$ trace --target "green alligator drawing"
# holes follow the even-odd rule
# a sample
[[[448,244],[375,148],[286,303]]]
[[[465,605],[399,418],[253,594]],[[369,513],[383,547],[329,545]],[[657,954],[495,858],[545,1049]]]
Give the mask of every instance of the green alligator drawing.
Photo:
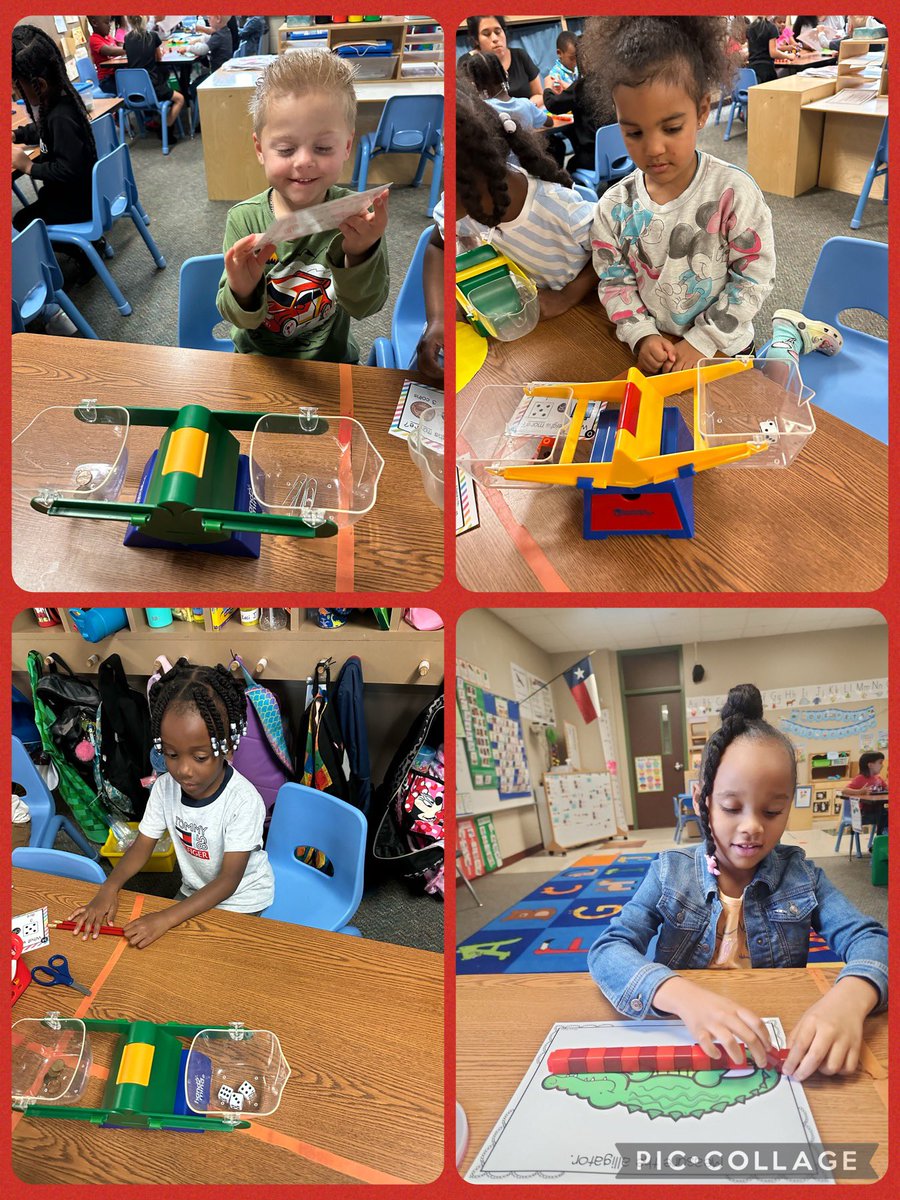
[[[675,1120],[690,1117],[698,1118],[707,1113],[720,1112],[770,1091],[778,1084],[781,1075],[776,1070],[763,1068],[740,1074],[729,1074],[727,1070],[716,1069],[691,1071],[577,1074],[553,1074],[543,1080],[543,1089],[560,1091],[587,1101],[594,1109],[609,1109],[622,1104],[631,1112],[642,1112],[651,1118],[666,1117]]]

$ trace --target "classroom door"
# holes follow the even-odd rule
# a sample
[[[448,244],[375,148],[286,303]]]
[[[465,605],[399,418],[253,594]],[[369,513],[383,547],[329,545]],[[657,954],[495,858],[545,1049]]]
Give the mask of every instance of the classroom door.
[[[672,797],[683,790],[685,765],[684,702],[681,681],[681,655],[678,649],[655,650],[649,651],[620,652],[619,661],[629,754],[629,768],[635,805],[635,826],[641,829],[675,827]]]

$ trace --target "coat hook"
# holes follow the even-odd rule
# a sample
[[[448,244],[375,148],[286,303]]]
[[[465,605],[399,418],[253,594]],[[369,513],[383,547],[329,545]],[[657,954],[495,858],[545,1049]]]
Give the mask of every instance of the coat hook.
[[[262,675],[268,666],[268,661],[266,657],[261,657],[257,663],[254,672],[254,676],[258,677]]]
[[[420,677],[426,676],[430,670],[430,663],[427,659],[423,659],[418,663],[417,672]]]

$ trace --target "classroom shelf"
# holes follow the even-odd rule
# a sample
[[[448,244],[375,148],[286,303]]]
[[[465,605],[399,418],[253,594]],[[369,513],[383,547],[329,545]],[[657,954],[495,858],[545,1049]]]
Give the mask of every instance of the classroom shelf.
[[[307,617],[306,609],[288,608],[289,622],[284,630],[270,631],[241,625],[235,616],[220,629],[214,629],[209,608],[203,609],[203,623],[179,621],[162,628],[150,628],[143,608],[125,607],[129,627],[92,644],[76,631],[65,608],[59,608],[62,625],[49,628],[40,627],[31,609],[16,614],[12,624],[12,671],[25,672],[29,650],[37,649],[45,656],[56,650],[76,673],[94,673],[102,660],[112,653],[120,654],[127,674],[146,676],[153,672],[157,657],[164,654],[172,663],[182,654],[195,662],[229,662],[232,652],[240,654],[249,670],[262,681],[305,678],[320,658],[334,657],[339,667],[352,654],[360,657],[366,683],[437,686],[444,673],[444,630],[430,632],[415,630],[402,620],[402,608],[390,609],[390,629],[379,629],[370,610],[356,610],[347,624],[337,629],[323,629]]]
[[[390,73],[378,78],[357,77],[354,82],[361,91],[363,99],[366,87],[391,81],[398,83],[416,83],[428,78],[443,78],[443,31],[439,23],[425,17],[385,17],[375,21],[297,26],[285,23],[277,29],[277,50],[279,54],[295,49],[301,49],[310,44],[315,47],[325,46],[332,51],[343,45],[374,41],[389,41],[391,45],[391,61]],[[317,31],[327,34],[325,40],[292,40],[289,35],[301,30],[305,33]],[[416,66],[431,62],[436,68],[435,74],[427,74],[404,72],[404,66]],[[434,46],[434,50],[422,51],[412,49],[422,45]]]

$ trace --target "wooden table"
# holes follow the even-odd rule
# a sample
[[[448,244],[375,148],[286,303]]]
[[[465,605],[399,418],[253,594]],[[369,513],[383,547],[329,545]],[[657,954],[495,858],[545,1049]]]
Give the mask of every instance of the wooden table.
[[[624,1019],[612,1009],[587,973],[554,973],[545,975],[493,975],[457,977],[456,985],[457,1011],[457,1097],[466,1114],[471,1131],[461,1171],[466,1173],[554,1023]],[[867,1019],[860,1069],[852,1078],[814,1076],[803,1085],[823,1143],[879,1142],[872,1163],[879,1176],[886,1170],[888,1154],[887,1102],[888,1098],[888,1021],[886,1012]],[[685,972],[691,981],[744,1003],[761,1017],[779,1017],[787,1034],[805,1010],[826,992],[838,974],[839,967],[828,966],[802,969],[705,971]]]
[[[92,108],[88,112],[88,117],[91,123],[121,107],[123,102],[118,96],[101,99],[94,99]],[[24,106],[16,105],[12,113],[11,124],[12,130],[29,125],[31,121]],[[39,152],[39,147],[25,147],[28,156],[34,158]],[[22,172],[13,169],[12,174],[14,179],[21,177]]]
[[[49,518],[31,509],[25,497],[14,497],[13,570],[20,587],[36,591],[183,591],[301,592],[399,589],[419,591],[435,586],[443,575],[443,525],[441,511],[428,501],[405,442],[387,433],[405,377],[416,378],[410,372],[153,346],[68,339],[22,334],[12,339],[13,428],[17,433],[48,405],[77,405],[83,398],[96,397],[101,404],[168,406],[198,403],[217,409],[285,413],[312,402],[325,413],[342,412],[360,419],[385,463],[374,508],[349,529],[324,540],[264,536],[259,561],[183,551],[125,549],[121,544],[126,526],[119,522]],[[134,428],[129,438],[131,471],[143,451],[158,445],[160,430]],[[250,435],[238,433],[245,454]]]
[[[443,1165],[443,963],[440,955],[213,909],[170,932],[145,950],[135,951],[120,939],[106,936],[86,942],[67,933],[53,933],[50,949],[27,955],[29,965],[46,962],[49,953],[65,952],[75,979],[91,988],[114,956],[120,955],[83,1010],[81,994],[64,987],[45,989],[31,983],[14,1008],[13,1018],[41,1017],[49,1010],[109,1019],[123,1017],[216,1025],[235,1020],[276,1033],[292,1072],[277,1112],[249,1129],[196,1136],[176,1132],[99,1129],[87,1123],[13,1116],[13,1171],[24,1182],[47,1184],[286,1184],[431,1182]],[[12,912],[23,913],[45,904],[57,920],[94,894],[95,886],[13,868]],[[112,1042],[104,1034],[94,1034],[94,1071],[84,1100],[99,1103]],[[173,902],[144,895],[142,913],[160,911]],[[118,915],[124,925],[137,894],[122,892]]]
[[[817,429],[789,470],[714,469],[695,479],[696,533],[694,539],[672,540],[662,537],[617,537],[591,542],[582,540],[582,497],[577,488],[478,489],[481,526],[456,540],[459,581],[471,590],[676,591],[833,591],[851,587],[852,566],[862,551],[867,561],[877,562],[885,579],[887,563],[887,447],[816,407]],[[617,338],[595,296],[555,320],[541,322],[530,335],[512,343],[491,342],[486,363],[459,396],[457,420],[462,422],[482,387],[491,384],[520,384],[535,380],[580,382],[614,379],[634,363],[630,351]]]

